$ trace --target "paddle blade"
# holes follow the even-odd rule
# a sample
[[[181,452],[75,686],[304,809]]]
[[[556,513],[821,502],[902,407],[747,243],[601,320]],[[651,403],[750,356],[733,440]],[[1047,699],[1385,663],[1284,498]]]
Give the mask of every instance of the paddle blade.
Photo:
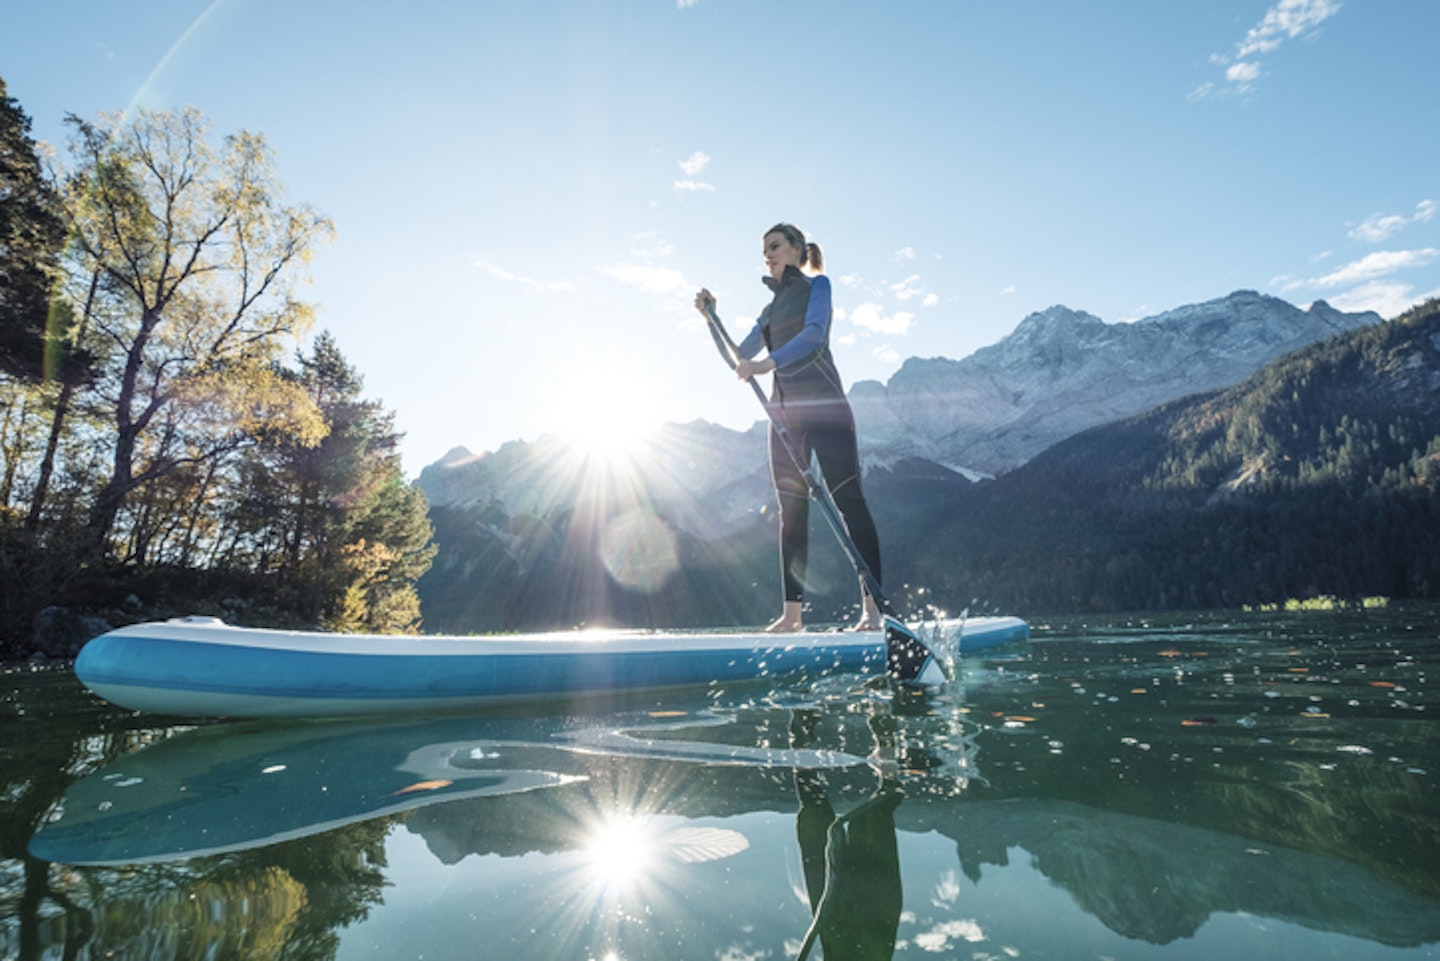
[[[885,633],[887,645],[887,667],[889,675],[894,679],[906,683],[930,686],[942,685],[946,679],[943,666],[916,633],[896,618],[885,616]]]

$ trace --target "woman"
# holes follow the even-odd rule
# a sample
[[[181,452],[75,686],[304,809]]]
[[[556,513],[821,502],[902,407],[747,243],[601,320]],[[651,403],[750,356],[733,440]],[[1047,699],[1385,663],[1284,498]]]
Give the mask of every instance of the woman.
[[[738,376],[743,380],[774,371],[772,409],[782,416],[807,465],[813,452],[819,462],[825,482],[861,556],[879,584],[882,571],[877,531],[862,492],[854,419],[828,345],[832,313],[830,282],[824,275],[821,250],[792,225],[781,222],[763,235],[762,252],[769,276],[763,279],[774,295],[739,348]],[[780,547],[784,596],[783,614],[766,628],[773,632],[798,631],[803,625],[804,584],[808,555],[808,489],[803,473],[779,439],[773,425],[770,434],[770,465],[780,507]],[[863,612],[857,630],[879,630],[883,623],[876,601],[862,590]],[[695,306],[703,313],[717,302],[704,288],[696,295]],[[764,346],[765,359],[753,360]]]

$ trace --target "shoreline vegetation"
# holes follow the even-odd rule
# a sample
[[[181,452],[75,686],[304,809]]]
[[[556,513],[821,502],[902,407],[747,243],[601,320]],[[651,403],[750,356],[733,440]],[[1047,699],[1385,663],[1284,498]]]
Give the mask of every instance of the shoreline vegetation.
[[[30,120],[0,81],[0,197],[0,273],[7,281],[0,319],[0,654],[65,656],[98,624],[189,613],[216,613],[245,623],[289,623],[342,631],[404,632],[420,626],[415,583],[434,555],[425,497],[403,478],[393,414],[363,396],[363,381],[329,331],[314,332],[314,308],[299,297],[312,256],[336,231],[322,213],[287,198],[265,138],[245,131],[218,137],[196,108],[68,118],[71,136],[64,153],[45,150],[29,138]]]

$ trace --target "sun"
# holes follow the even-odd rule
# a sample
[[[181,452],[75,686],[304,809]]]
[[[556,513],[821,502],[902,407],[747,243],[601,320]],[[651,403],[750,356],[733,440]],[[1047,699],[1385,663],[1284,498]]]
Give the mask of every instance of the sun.
[[[659,400],[643,374],[627,371],[625,367],[601,360],[590,363],[567,365],[555,376],[554,401],[550,418],[558,435],[579,452],[600,457],[610,457],[635,453],[654,434],[660,423],[661,409]]]

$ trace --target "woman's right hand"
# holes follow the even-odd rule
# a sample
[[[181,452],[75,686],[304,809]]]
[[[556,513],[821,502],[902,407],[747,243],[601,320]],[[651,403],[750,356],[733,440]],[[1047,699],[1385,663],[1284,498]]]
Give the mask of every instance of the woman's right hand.
[[[702,288],[696,295],[695,300],[695,307],[702,315],[707,314],[707,309],[714,312],[717,301],[715,297],[706,289]]]

